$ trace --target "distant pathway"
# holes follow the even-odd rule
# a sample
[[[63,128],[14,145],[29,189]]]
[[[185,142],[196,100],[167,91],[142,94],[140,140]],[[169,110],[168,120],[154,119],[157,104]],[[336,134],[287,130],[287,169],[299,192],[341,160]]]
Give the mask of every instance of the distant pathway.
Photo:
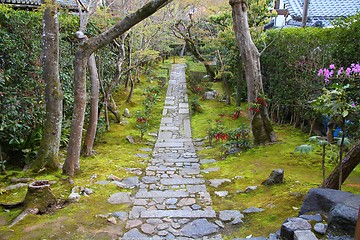
[[[145,174],[141,179],[140,188],[134,198],[133,207],[129,214],[129,219],[126,225],[126,232],[122,239],[205,239],[222,239],[218,233],[219,229],[218,225],[214,223],[216,219],[216,212],[212,209],[210,195],[206,189],[205,181],[200,173],[200,164],[192,140],[189,113],[188,97],[186,93],[185,64],[175,64],[172,68],[163,112],[163,116],[154,150]]]

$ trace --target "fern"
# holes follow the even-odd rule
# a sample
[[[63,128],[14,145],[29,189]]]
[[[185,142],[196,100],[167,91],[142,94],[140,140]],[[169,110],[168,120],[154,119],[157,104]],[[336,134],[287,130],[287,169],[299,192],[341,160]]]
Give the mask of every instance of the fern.
[[[296,146],[295,152],[300,152],[300,154],[306,153],[307,154],[312,151],[313,151],[313,147],[312,146],[307,144],[302,144],[304,145],[301,145],[297,147]]]

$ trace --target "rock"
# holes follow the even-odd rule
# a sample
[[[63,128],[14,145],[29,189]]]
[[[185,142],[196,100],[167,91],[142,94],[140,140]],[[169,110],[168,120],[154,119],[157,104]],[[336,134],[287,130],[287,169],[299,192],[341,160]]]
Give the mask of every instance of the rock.
[[[357,216],[360,204],[360,195],[356,195],[351,193],[337,190],[330,189],[314,188],[309,191],[304,201],[300,210],[300,215],[310,212],[323,212],[329,215],[329,228],[335,228],[345,234],[352,235],[354,234],[357,218]]]
[[[141,231],[147,234],[153,234],[155,231],[156,227],[150,224],[146,223],[141,226]]]
[[[193,198],[182,198],[177,204],[177,206],[181,207],[186,206],[194,205],[196,202],[197,201]]]
[[[7,186],[5,189],[7,191],[8,191],[24,187],[26,187],[29,185],[25,183],[18,183],[16,184]]]
[[[240,211],[236,210],[224,210],[219,212],[219,219],[224,222],[228,222],[240,219],[241,220],[244,216]]]
[[[358,217],[358,210],[355,209],[347,205],[340,203],[339,203],[330,211],[329,218],[329,227],[330,227],[345,234],[350,234],[355,232],[356,224]]]
[[[142,221],[140,220],[128,220],[125,227],[126,229],[130,229],[135,228],[141,225],[142,223]]]
[[[124,111],[123,116],[126,118],[130,118],[131,116],[130,112],[128,108],[125,108]]]
[[[320,223],[316,223],[314,226],[314,230],[318,233],[323,235],[327,233],[326,232],[328,227],[326,224]]]
[[[332,208],[338,203],[342,203],[352,208],[357,212],[359,208],[360,204],[360,195],[356,195],[351,193],[337,190],[330,189],[316,188],[312,188],[307,194],[300,210],[300,215],[311,212],[322,212],[329,213]]]
[[[159,178],[155,176],[145,176],[143,177],[142,178],[142,182],[146,183],[147,184],[155,183],[159,181]]]
[[[201,164],[213,163],[217,161],[214,159],[201,159],[200,161],[200,165]]]
[[[165,202],[166,205],[173,205],[177,203],[178,199],[176,198],[169,198],[171,199],[167,199]]]
[[[141,233],[137,228],[134,228],[129,231],[125,233],[121,239],[124,240],[143,240],[148,239],[150,238],[146,235]]]
[[[264,211],[265,210],[261,208],[251,207],[243,211],[243,213],[256,213]]]
[[[220,197],[224,197],[228,195],[228,191],[216,191],[214,192],[215,194],[216,195]]]
[[[115,224],[117,224],[116,218],[115,217],[111,217],[106,220],[109,222]]]
[[[126,136],[126,140],[127,139],[129,143],[134,144],[136,143],[134,138],[131,136]]]
[[[284,179],[284,170],[282,169],[276,169],[272,171],[268,179],[261,183],[264,185],[270,185],[279,184],[283,183]]]
[[[220,228],[224,228],[224,223],[223,225],[222,221],[218,220],[215,220],[215,224],[217,224]]]
[[[113,214],[112,212],[112,216],[113,216],[123,221],[127,219],[128,215],[128,213],[126,212],[114,212]]]
[[[256,190],[257,188],[257,186],[248,186],[245,190],[244,192],[247,193],[249,193]]]
[[[122,178],[116,176],[112,174],[110,174],[107,179],[107,180],[112,181],[120,181],[118,182],[122,181]]]
[[[319,214],[316,214],[312,215],[300,215],[299,217],[304,219],[307,220],[311,221],[320,222],[322,221],[322,216]]]
[[[68,196],[68,200],[71,202],[77,202],[79,201],[81,196],[80,195],[79,193],[73,192]]]
[[[208,100],[212,100],[216,98],[217,94],[216,90],[212,90],[214,91],[209,91],[204,93],[203,95],[203,99]]]
[[[206,173],[215,172],[220,170],[220,167],[215,167],[211,168],[208,168],[201,170],[201,172]]]
[[[198,210],[201,209],[201,206],[197,204],[194,204],[190,207],[194,210]]]
[[[85,188],[82,190],[82,194],[83,193],[87,195],[90,195],[94,193],[94,190],[89,188]]]
[[[297,240],[318,240],[314,233],[312,231],[308,230],[298,230],[294,232],[294,238],[292,239]]]
[[[219,228],[216,224],[208,222],[208,220],[206,219],[197,219],[187,224],[182,228],[181,233],[183,235],[187,237],[194,238],[201,238],[201,237],[216,233],[218,232]]]
[[[210,179],[209,182],[210,180],[210,185],[216,188],[222,184],[222,183],[227,182],[231,182],[231,180],[229,179]]]
[[[311,224],[307,221],[301,218],[288,218],[283,224],[281,227],[280,236],[286,240],[292,240],[294,237],[294,232],[298,230],[311,230]]]
[[[130,177],[125,179],[120,183],[122,184],[116,184],[120,187],[131,189],[134,188],[139,185],[139,179],[136,175],[135,177]]]
[[[108,200],[109,203],[112,204],[119,204],[128,203],[132,203],[132,200],[130,198],[130,193],[126,192],[121,192],[113,194],[112,194]]]

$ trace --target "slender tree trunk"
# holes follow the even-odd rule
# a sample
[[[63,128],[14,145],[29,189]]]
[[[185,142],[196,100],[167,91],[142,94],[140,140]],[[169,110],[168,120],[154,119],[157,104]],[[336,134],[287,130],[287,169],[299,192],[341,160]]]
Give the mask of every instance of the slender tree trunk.
[[[130,91],[126,101],[126,103],[130,103],[131,101],[131,97],[132,99],[133,92],[135,85],[134,81],[131,76],[131,73],[129,76],[130,87]]]
[[[328,122],[327,131],[327,140],[330,144],[331,143],[334,141],[334,133],[333,129],[335,124],[331,119],[329,123]]]
[[[232,14],[233,18],[234,30],[238,46],[240,50],[241,57],[244,64],[245,72],[245,76],[247,83],[248,101],[249,105],[253,104],[257,98],[263,96],[263,89],[260,64],[260,55],[252,40],[248,23],[247,8],[246,0],[230,0],[229,2],[232,8]],[[251,120],[251,126],[255,145],[263,144],[267,142],[276,142],[276,137],[271,124],[266,106],[261,106],[258,113],[249,113]]]
[[[46,113],[43,129],[43,134],[38,155],[32,166],[33,170],[37,171],[43,168],[54,170],[60,168],[58,152],[59,153],[61,134],[62,116],[63,104],[62,106],[63,94],[59,77],[59,26],[58,22],[56,1],[54,0],[45,3],[46,7],[43,16],[43,25],[42,44],[43,52],[42,56],[43,64],[43,78],[45,82],[45,91]]]
[[[164,6],[173,0],[152,0],[139,9],[135,12],[127,16],[108,30],[92,38],[85,40],[79,47],[75,54],[74,67],[75,71],[74,76],[74,88],[75,92],[74,99],[74,105],[69,144],[67,152],[67,156],[63,167],[63,171],[70,176],[74,175],[75,168],[78,168],[81,147],[82,133],[86,103],[86,66],[90,55],[100,48],[106,45],[127,31],[132,27],[144,19],[151,15]]]
[[[180,53],[180,56],[181,58],[184,57],[185,52],[186,48],[186,42],[185,40],[182,48],[182,49]]]
[[[121,119],[120,114],[116,105],[116,103],[113,97],[111,96],[109,101],[107,105],[108,110],[115,116],[117,123],[120,123],[121,121]]]
[[[352,147],[342,160],[342,167],[341,167],[340,168],[340,164],[335,168],[325,181],[322,187],[326,188],[337,189],[339,188],[340,170],[342,168],[342,175],[341,183],[343,183],[347,178],[353,170],[360,162],[360,140],[358,140],[356,144]]]
[[[93,147],[96,135],[98,119],[98,115],[99,95],[99,79],[96,64],[95,57],[93,53],[89,58],[88,67],[90,75],[91,87],[91,91],[90,112],[89,123],[86,134],[83,147],[83,154],[86,156],[91,156],[93,151]]]

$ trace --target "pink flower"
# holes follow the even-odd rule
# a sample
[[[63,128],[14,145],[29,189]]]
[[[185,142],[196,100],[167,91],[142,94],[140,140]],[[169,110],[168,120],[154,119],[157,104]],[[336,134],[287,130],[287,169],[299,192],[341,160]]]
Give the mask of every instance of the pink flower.
[[[346,71],[346,76],[350,76],[352,70],[350,69],[352,68],[347,68]]]
[[[323,69],[319,69],[317,77],[318,76],[322,76],[323,74]]]
[[[341,75],[344,69],[342,66],[338,71],[337,74],[338,76]]]
[[[329,67],[329,69],[335,69],[335,65],[333,64],[332,63]]]

